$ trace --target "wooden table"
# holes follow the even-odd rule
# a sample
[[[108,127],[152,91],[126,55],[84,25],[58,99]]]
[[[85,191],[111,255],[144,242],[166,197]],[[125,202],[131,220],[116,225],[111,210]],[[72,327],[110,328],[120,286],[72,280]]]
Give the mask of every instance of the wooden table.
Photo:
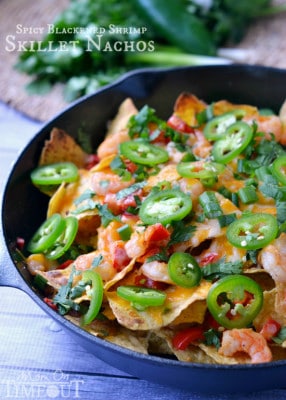
[[[126,399],[148,399],[204,400],[208,399],[217,400],[229,399],[258,400],[279,400],[286,399],[286,390],[279,390],[243,395],[233,395],[209,396],[194,394],[153,384],[130,376],[106,364],[87,352],[76,343],[30,299],[28,295],[15,288],[0,287],[0,399],[35,399],[39,400],[58,399],[91,399],[95,400]],[[17,156],[17,152],[22,149],[31,137],[36,133],[40,126],[38,123],[27,119],[6,106],[0,103],[0,181],[3,188],[3,180],[12,162]],[[5,268],[1,263],[0,259],[0,268]]]

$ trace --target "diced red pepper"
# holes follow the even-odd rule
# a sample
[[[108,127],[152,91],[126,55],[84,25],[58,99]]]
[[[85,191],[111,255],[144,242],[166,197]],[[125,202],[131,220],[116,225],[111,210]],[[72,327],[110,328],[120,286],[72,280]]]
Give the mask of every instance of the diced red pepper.
[[[130,259],[127,254],[123,242],[117,242],[113,249],[113,265],[116,270],[116,271],[120,271],[129,264],[131,260]]]
[[[208,254],[207,254],[201,259],[199,263],[201,265],[199,266],[204,266],[214,262],[219,258],[219,255],[217,253],[213,252]]]
[[[199,340],[204,340],[204,331],[202,326],[194,326],[196,327],[192,327],[184,329],[176,333],[172,340],[172,344],[175,349],[178,350],[184,350],[191,344]]]
[[[87,169],[91,169],[91,168],[99,163],[99,158],[97,154],[89,154],[85,163],[85,168]]]
[[[277,336],[277,335],[281,328],[281,326],[278,322],[271,318],[269,318],[264,324],[260,332],[260,333],[267,341],[271,341],[273,337]]]
[[[124,162],[125,165],[127,170],[131,173],[133,174],[138,168],[138,166],[134,163],[131,161],[127,159],[125,159]]]
[[[73,260],[67,260],[61,264],[56,268],[61,270],[66,268],[73,263]]]
[[[52,299],[51,299],[47,297],[46,296],[43,300],[49,307],[56,311],[58,310],[57,305],[53,303]]]
[[[178,116],[174,114],[168,119],[167,123],[170,127],[180,132],[187,133],[193,133],[194,131],[195,130]]]
[[[160,223],[156,223],[156,224],[148,226],[146,230],[144,236],[144,240],[145,238],[146,242],[154,242],[165,241],[165,240],[169,241],[170,237],[170,233],[166,227],[165,227]]]
[[[17,237],[16,242],[16,246],[21,252],[24,248],[25,244],[25,240],[22,238],[21,237]]]

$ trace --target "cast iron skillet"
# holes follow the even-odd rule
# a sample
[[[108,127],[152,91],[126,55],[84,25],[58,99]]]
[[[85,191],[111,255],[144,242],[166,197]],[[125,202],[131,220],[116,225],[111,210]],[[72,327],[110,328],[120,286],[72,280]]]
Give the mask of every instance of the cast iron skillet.
[[[286,360],[267,364],[234,366],[192,364],[153,356],[143,355],[109,343],[93,336],[69,322],[49,308],[32,286],[24,264],[15,260],[13,248],[17,237],[29,238],[45,218],[47,203],[47,197],[38,192],[30,183],[29,173],[37,164],[40,151],[51,130],[55,126],[66,130],[69,134],[76,136],[78,129],[83,127],[91,135],[95,149],[104,137],[106,122],[114,116],[119,105],[129,95],[139,108],[145,104],[155,108],[159,116],[163,118],[170,115],[176,97],[183,91],[188,91],[209,102],[225,98],[233,102],[254,104],[259,107],[271,107],[276,113],[286,96],[286,71],[273,68],[235,65],[229,66],[195,67],[171,69],[142,70],[125,75],[122,79],[90,96],[82,99],[72,105],[45,125],[20,154],[8,177],[2,201],[2,219],[0,257],[0,281],[2,285],[17,287],[25,291],[37,304],[69,333],[81,345],[100,359],[134,376],[162,384],[182,388],[194,392],[209,393],[251,392],[259,390],[279,388],[285,388]]]

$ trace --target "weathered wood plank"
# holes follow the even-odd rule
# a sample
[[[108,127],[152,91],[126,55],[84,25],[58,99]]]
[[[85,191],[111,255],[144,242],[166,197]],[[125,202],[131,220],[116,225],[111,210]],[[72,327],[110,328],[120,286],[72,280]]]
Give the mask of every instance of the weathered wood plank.
[[[128,375],[106,364],[89,353],[75,342],[67,333],[63,331],[59,325],[48,316],[24,293],[16,289],[5,288],[1,287],[0,292],[0,365],[5,366],[26,368],[32,366],[39,369],[46,368],[53,370],[61,369],[76,372],[80,371],[86,373],[106,373],[109,375]]]

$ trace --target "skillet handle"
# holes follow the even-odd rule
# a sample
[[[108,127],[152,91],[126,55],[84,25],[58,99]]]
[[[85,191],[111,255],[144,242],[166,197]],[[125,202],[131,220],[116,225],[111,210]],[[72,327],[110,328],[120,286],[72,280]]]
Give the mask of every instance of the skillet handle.
[[[11,259],[7,247],[6,247],[3,235],[2,228],[0,228],[0,286],[6,286],[10,287],[17,288],[26,292],[27,286],[24,281],[21,277],[18,269]]]

